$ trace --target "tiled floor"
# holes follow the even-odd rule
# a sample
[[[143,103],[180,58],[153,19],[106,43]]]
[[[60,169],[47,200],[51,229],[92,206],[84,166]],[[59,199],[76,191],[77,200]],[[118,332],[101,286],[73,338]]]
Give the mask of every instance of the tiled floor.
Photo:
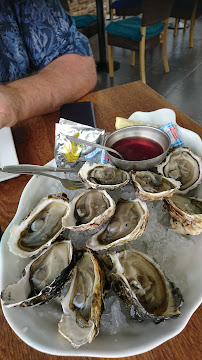
[[[168,29],[167,44],[167,55],[170,68],[170,72],[165,75],[164,70],[161,48],[160,46],[146,52],[146,80],[148,85],[179,109],[189,116],[195,121],[202,125],[202,16],[196,20],[194,31],[194,44],[193,48],[189,48],[189,27],[186,31],[178,30],[178,35],[174,38],[172,29]],[[139,65],[138,52],[136,55],[136,64],[134,68],[130,64],[130,51],[118,48],[114,48],[114,60],[120,62],[120,68],[116,71],[113,79],[110,79],[108,73],[104,72],[98,72],[98,82],[95,90],[98,90],[134,81],[139,80]],[[95,60],[99,60],[97,41],[98,42],[97,36],[94,36],[90,41],[95,58]],[[169,20],[172,24],[172,19]]]

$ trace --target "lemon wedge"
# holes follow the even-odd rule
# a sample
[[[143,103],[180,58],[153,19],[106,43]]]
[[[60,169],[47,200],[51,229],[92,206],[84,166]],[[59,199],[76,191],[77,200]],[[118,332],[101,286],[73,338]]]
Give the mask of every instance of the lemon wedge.
[[[120,117],[116,117],[115,125],[115,129],[117,130],[128,126],[136,125],[140,125],[142,124],[138,121],[136,121]]]
[[[120,117],[116,117],[115,125],[115,129],[117,130],[125,127],[137,125],[143,125],[147,126],[145,125],[151,126],[156,128],[157,126],[149,124],[143,123],[141,121],[137,121],[133,120]]]

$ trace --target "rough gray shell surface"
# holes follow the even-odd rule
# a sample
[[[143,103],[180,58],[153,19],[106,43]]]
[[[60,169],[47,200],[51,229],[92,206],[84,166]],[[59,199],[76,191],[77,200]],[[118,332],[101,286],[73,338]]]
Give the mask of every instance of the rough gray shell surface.
[[[9,249],[14,254],[24,258],[33,256],[37,254],[46,247],[50,245],[59,235],[64,229],[62,223],[62,218],[65,216],[69,209],[69,203],[67,199],[60,194],[58,195],[50,195],[42,199],[37,205],[19,225],[15,224],[12,227],[10,231],[10,237],[8,241]]]
[[[77,348],[84,344],[89,343],[98,335],[99,331],[100,318],[103,310],[103,299],[102,301],[104,282],[105,276],[97,257],[90,249],[85,249],[80,251],[81,253],[81,257],[72,271],[68,290],[61,302],[63,311],[62,317],[58,325],[58,330],[66,339],[70,341],[73,346]]]
[[[49,248],[44,250],[39,256],[34,259],[25,267],[22,278],[15,284],[10,285],[2,291],[1,296],[3,303],[6,307],[12,307],[21,306],[23,307],[41,305],[50,301],[54,297],[58,296],[60,293],[62,288],[66,282],[70,271],[73,264],[72,260],[73,254],[73,249],[71,241],[64,240],[51,245]]]
[[[78,174],[85,183],[92,188],[97,189],[108,189],[112,190],[120,188],[124,186],[130,181],[130,177],[128,173],[109,164],[105,165],[97,164],[90,165],[90,164],[86,162],[82,167],[79,172]]]
[[[119,252],[109,253],[103,256],[103,260],[110,269],[109,277],[114,290],[123,301],[126,306],[130,309],[130,314],[132,318],[139,321],[148,320],[158,323],[164,320],[180,316],[180,311],[179,309],[182,304],[183,300],[179,289],[171,282],[167,278],[161,270],[159,266],[152,258],[145,254],[131,249]]]
[[[136,187],[137,187],[137,191],[138,197],[142,200],[159,200],[165,197],[170,197],[180,188],[181,184],[182,183],[171,178],[167,178],[164,176],[154,173],[150,171],[138,171],[136,172],[131,174],[132,180]]]
[[[172,198],[164,198],[164,207],[167,209],[171,216],[171,220],[170,221],[172,226],[175,231],[184,235],[199,235],[202,231],[202,199],[175,194]]]
[[[107,249],[113,246],[118,246],[136,239],[141,236],[144,231],[147,224],[149,212],[146,203],[141,201],[140,199],[130,200],[126,200],[120,199],[116,206],[116,210],[114,214],[105,226],[91,236],[90,237],[86,244],[86,246],[96,251],[101,250]]]
[[[161,164],[157,165],[157,171],[162,175],[166,177],[172,178],[176,180],[181,182],[181,186],[178,192],[182,194],[186,194],[189,191],[197,187],[201,183],[202,179],[202,161],[201,157],[195,154],[189,149],[185,147],[179,147],[173,149],[166,157],[164,161]]]
[[[110,217],[114,214],[115,210],[115,203],[111,196],[104,190],[98,190],[90,189],[82,192],[75,196],[69,204],[69,211],[63,219],[63,226],[67,228],[75,231],[88,230],[96,229],[102,224],[108,221]]]

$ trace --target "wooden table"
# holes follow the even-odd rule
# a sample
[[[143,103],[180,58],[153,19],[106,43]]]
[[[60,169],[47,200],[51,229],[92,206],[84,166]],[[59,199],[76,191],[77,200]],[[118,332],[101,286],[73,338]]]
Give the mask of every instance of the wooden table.
[[[151,111],[165,107],[173,109],[176,112],[178,124],[195,132],[202,136],[202,131],[201,127],[184,114],[169,103],[163,98],[146,85],[139,81],[92,93],[81,99],[81,101],[92,101],[94,105],[95,116],[98,127],[104,128],[108,131],[114,131],[115,116],[119,116],[127,118],[135,111]],[[20,163],[26,163],[43,165],[49,161],[54,157],[54,139],[55,123],[59,118],[59,112],[31,119],[26,122],[16,125],[12,130],[13,135],[18,157]],[[197,360],[201,359],[201,342],[202,334],[201,330],[202,306],[200,306],[191,318],[187,326],[179,335],[156,348],[146,353],[134,357],[135,360],[189,360],[193,359]],[[43,354],[27,346],[11,329],[0,311],[0,332],[1,336],[0,349],[0,360],[38,360],[43,358],[43,360],[52,360],[57,358],[51,355]],[[24,187],[29,180],[28,176],[22,175],[22,176],[0,183],[0,196],[1,200],[0,213],[0,224],[3,231],[12,219],[16,211],[21,194]],[[68,358],[63,356],[59,359],[64,360]]]

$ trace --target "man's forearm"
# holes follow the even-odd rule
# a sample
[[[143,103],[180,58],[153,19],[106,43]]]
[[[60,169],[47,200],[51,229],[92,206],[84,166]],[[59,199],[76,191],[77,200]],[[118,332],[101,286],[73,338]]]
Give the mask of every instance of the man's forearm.
[[[62,104],[69,102],[73,102],[80,98],[93,89],[96,84],[97,77],[93,57],[81,56],[74,54],[67,54],[56,59],[39,72],[26,78],[21,79],[5,85],[0,86],[0,127],[2,127],[1,121],[5,121],[3,125],[4,127],[6,119],[2,120],[2,109],[1,104],[6,97],[8,101],[8,106],[11,106],[14,113],[13,120],[6,126],[12,126],[15,122],[39,115],[52,112],[59,109]]]

